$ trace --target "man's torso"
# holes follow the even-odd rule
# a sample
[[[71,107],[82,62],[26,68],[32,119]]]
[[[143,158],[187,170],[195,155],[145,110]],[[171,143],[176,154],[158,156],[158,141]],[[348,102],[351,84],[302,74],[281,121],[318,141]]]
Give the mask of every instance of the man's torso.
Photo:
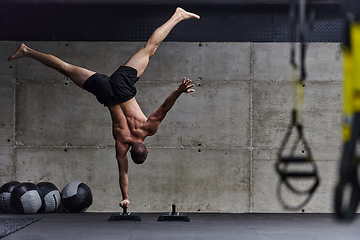
[[[139,141],[139,140],[143,141],[148,134],[148,132],[144,130],[144,125],[147,119],[140,108],[135,98],[130,99],[130,100],[123,103],[111,106],[108,107],[111,114],[113,125],[113,135],[114,139],[118,142],[119,141],[124,144],[132,145],[135,141]]]

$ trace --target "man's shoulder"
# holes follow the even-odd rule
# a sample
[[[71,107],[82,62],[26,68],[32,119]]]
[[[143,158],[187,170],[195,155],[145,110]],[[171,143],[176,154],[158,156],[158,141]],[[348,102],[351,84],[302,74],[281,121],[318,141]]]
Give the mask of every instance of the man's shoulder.
[[[116,140],[115,144],[116,152],[118,156],[126,156],[126,154],[128,151],[130,147],[130,144],[127,143],[119,140]]]

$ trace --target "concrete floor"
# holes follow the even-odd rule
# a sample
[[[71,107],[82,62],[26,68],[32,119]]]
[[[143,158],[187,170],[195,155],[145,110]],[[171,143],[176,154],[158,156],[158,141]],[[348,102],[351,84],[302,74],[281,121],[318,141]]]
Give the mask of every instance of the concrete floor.
[[[40,217],[40,220],[4,238],[4,240],[41,240],[46,239],[57,240],[70,239],[83,240],[130,239],[155,239],[159,240],[180,239],[207,239],[225,240],[230,239],[270,239],[279,240],[284,239],[288,240],[297,239],[325,239],[327,240],[338,239],[344,240],[349,239],[358,239],[360,236],[360,219],[358,218],[350,223],[341,223],[336,220],[332,214],[207,214],[203,213],[195,214],[188,214],[191,222],[156,222],[160,213],[152,213],[140,214],[142,222],[126,221],[109,222],[110,213],[82,213],[78,214],[62,213],[52,213],[50,214],[22,215],[19,216]],[[4,214],[7,217],[20,215]]]

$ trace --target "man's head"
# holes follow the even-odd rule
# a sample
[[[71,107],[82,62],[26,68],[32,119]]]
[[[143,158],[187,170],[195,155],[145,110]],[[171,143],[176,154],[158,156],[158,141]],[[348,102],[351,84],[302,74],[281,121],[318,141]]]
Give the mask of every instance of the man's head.
[[[130,151],[132,159],[136,164],[142,164],[146,159],[148,151],[145,145],[146,144],[144,144],[140,142],[135,142],[137,143],[134,143],[131,150]]]

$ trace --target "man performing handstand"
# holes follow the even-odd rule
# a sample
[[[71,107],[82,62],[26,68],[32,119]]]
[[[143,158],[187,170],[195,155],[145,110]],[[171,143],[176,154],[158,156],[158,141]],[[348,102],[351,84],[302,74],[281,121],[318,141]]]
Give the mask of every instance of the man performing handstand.
[[[178,88],[173,91],[166,99],[161,106],[157,109],[147,118],[141,110],[135,98],[136,90],[134,85],[147,67],[150,58],[155,52],[159,45],[165,38],[176,24],[183,20],[192,18],[199,19],[198,15],[188,12],[178,7],[172,17],[152,34],[145,46],[129,59],[124,65],[119,67],[110,77],[79,67],[69,64],[52,55],[41,53],[31,49],[24,44],[20,45],[16,52],[11,55],[8,59],[9,61],[24,57],[32,58],[51,68],[56,70],[68,77],[78,86],[94,94],[99,102],[108,108],[111,115],[113,126],[113,136],[115,140],[116,158],[118,163],[120,188],[123,198],[119,205],[129,207],[128,182],[128,164],[127,153],[130,148],[131,157],[135,163],[141,164],[145,161],[148,151],[145,146],[144,139],[148,136],[154,135],[157,131],[160,124],[177,99],[183,92],[187,93],[196,91],[192,89],[191,80],[184,78]]]

